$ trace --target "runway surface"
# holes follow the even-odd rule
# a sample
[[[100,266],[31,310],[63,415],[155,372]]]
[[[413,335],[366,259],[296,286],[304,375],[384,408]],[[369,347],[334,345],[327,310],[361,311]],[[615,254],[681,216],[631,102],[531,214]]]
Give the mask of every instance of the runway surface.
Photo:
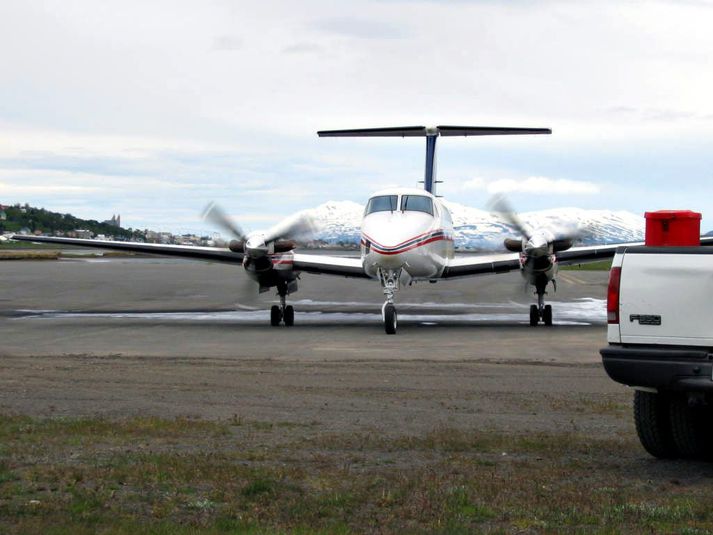
[[[300,283],[300,291],[289,299],[296,309],[296,327],[270,328],[268,308],[277,298],[272,292],[257,299],[245,296],[246,280],[240,267],[162,259],[110,259],[43,262],[6,262],[0,265],[3,288],[0,299],[2,353],[17,355],[84,353],[97,354],[235,356],[238,344],[240,356],[279,358],[379,358],[379,350],[388,351],[388,358],[466,359],[477,358],[521,358],[549,360],[597,361],[598,355],[548,349],[546,357],[537,345],[551,338],[552,330],[527,328],[529,306],[534,300],[517,273],[404,287],[397,297],[399,316],[399,334],[391,339],[383,334],[380,311],[383,298],[378,282],[305,275]],[[581,339],[597,340],[605,321],[604,295],[606,272],[562,272],[557,293],[551,296],[555,319],[555,330],[576,346]],[[509,344],[528,341],[519,351]],[[288,343],[292,351],[274,351]],[[518,351],[510,356],[505,350]]]
[[[380,322],[381,287],[375,282],[305,275],[293,300],[297,313],[295,327],[270,327],[266,310],[276,296],[268,295],[248,310],[240,294],[245,282],[240,268],[174,259],[125,259],[1,263],[0,330],[0,409],[30,414],[185,415],[226,419],[236,414],[261,421],[320,422],[321,432],[375,429],[394,434],[427,430],[439,425],[471,428],[477,426],[523,430],[555,430],[574,425],[600,430],[630,429],[630,420],[619,410],[603,414],[584,408],[628,404],[630,393],[607,378],[600,365],[598,349],[605,344],[604,300],[607,272],[561,272],[557,293],[550,296],[556,324],[551,328],[527,326],[527,309],[533,298],[516,273],[405,287],[397,296],[400,314],[399,334],[387,337]]]

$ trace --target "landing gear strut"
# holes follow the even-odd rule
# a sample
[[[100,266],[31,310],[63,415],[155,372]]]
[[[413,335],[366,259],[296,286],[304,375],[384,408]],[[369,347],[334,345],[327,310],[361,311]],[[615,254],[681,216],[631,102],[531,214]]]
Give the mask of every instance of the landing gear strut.
[[[546,326],[552,326],[552,305],[545,305],[544,300],[546,293],[547,279],[542,280],[538,280],[536,284],[536,292],[538,299],[538,305],[531,305],[529,319],[530,326],[537,326],[541,320]]]
[[[278,286],[278,292],[280,299],[280,305],[272,305],[270,312],[270,322],[272,326],[279,326],[283,321],[285,326],[294,326],[294,308],[290,305],[286,305],[287,288],[287,284],[282,284]]]
[[[396,308],[394,304],[394,297],[399,288],[399,280],[401,273],[401,269],[396,270],[379,270],[378,274],[383,287],[383,290],[386,300],[382,308],[382,316],[384,324],[385,332],[390,335],[396,334],[398,321]]]

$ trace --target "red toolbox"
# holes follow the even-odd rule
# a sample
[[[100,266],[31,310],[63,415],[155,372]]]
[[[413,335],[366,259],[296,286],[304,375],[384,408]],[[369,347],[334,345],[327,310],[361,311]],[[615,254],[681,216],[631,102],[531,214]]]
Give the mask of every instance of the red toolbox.
[[[658,211],[645,213],[646,225],[645,246],[700,246],[700,222],[702,217],[700,213],[687,210],[662,210]]]

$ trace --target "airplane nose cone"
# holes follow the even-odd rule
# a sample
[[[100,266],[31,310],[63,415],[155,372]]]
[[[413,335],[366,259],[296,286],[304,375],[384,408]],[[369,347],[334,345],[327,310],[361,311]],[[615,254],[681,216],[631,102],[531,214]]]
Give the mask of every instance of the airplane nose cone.
[[[377,245],[389,248],[395,248],[405,244],[429,231],[433,223],[433,218],[427,214],[412,213],[410,212],[405,214],[399,211],[392,213],[376,213],[368,216],[363,220],[362,231],[364,238]]]
[[[548,254],[548,241],[542,236],[532,236],[525,246],[526,253],[532,256],[543,256]]]
[[[245,244],[245,248],[251,255],[256,256],[267,253],[267,247],[262,236],[258,235],[259,236],[252,236],[248,238]]]

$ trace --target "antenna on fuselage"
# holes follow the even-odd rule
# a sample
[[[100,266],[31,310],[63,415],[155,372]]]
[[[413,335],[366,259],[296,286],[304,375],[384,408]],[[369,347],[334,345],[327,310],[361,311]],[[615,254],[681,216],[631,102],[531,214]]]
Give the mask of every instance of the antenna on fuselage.
[[[467,136],[503,135],[552,134],[551,129],[547,128],[480,127],[476,126],[451,126],[441,125],[433,127],[417,126],[335,130],[318,131],[318,137],[426,137],[426,154],[424,180],[424,189],[435,196],[436,184],[436,144],[438,136]]]

